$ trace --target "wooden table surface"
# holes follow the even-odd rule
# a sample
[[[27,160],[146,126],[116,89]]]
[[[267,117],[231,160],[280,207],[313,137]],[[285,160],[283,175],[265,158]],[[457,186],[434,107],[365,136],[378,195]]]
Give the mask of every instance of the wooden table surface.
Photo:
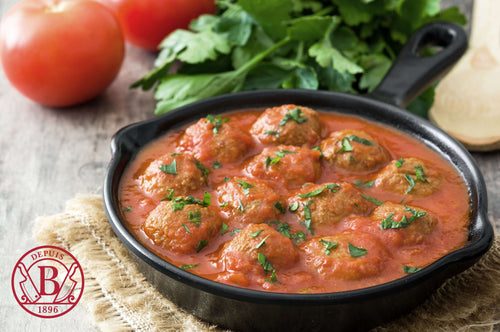
[[[100,193],[106,167],[110,158],[109,143],[112,136],[118,129],[130,123],[153,117],[154,101],[151,93],[128,89],[129,85],[152,67],[154,54],[132,47],[127,47],[125,61],[118,77],[103,95],[92,101],[83,105],[66,109],[54,109],[38,105],[23,97],[10,86],[2,72],[0,80],[0,232],[2,268],[0,272],[0,331],[83,331],[96,330],[81,304],[63,317],[49,320],[37,318],[28,314],[15,302],[10,285],[10,278],[15,263],[26,251],[38,245],[32,238],[32,227],[37,216],[54,214],[62,212],[66,201],[78,193]],[[500,231],[500,151],[490,153],[473,153],[486,180],[489,199],[489,220],[496,220],[496,229]],[[0,0],[0,18],[14,4],[18,0]],[[459,4],[470,16],[471,0],[457,1],[449,0],[443,4]]]

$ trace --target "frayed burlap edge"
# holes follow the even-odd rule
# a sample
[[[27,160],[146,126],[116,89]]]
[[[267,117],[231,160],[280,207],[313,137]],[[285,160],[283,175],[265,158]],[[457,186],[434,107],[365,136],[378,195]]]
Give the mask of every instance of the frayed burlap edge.
[[[126,248],[115,235],[106,219],[101,196],[95,195],[79,195],[67,203],[66,211],[61,214],[37,218],[34,229],[34,239],[41,243],[63,247],[72,253],[83,267],[85,276],[85,288],[82,301],[98,328],[103,331],[221,331],[216,327],[210,326],[182,311],[156,291],[144,278],[129,255]],[[500,324],[500,236],[497,237],[491,250],[473,267],[449,280],[432,296],[423,304],[407,315],[375,329],[374,331],[491,331]]]

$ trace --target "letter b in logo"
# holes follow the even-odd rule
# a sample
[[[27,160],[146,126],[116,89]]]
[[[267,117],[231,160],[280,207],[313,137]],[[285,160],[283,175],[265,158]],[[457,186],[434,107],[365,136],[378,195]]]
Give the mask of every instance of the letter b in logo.
[[[58,272],[57,268],[50,266],[37,266],[40,270],[40,295],[53,295],[58,293],[60,289],[60,284],[54,279],[57,278]]]

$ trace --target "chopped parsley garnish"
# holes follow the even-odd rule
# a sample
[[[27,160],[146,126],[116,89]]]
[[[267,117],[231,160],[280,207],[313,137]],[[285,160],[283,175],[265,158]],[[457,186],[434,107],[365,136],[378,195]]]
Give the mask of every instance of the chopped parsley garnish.
[[[201,210],[198,210],[194,212],[189,212],[188,217],[188,221],[194,223],[196,227],[200,227],[199,226],[201,222]]]
[[[417,272],[423,269],[419,267],[412,267],[404,265],[403,268],[403,272],[406,273],[410,274],[413,273]]]
[[[304,225],[309,232],[314,235],[314,231],[311,226],[312,221],[311,212],[309,208],[309,205],[314,201],[310,200],[305,204],[303,204],[304,214],[304,218],[305,218],[304,222],[299,222]]]
[[[276,274],[276,270],[273,269],[272,273],[269,279],[264,279],[264,281],[274,284],[280,284],[280,283],[277,279]]]
[[[350,143],[349,139],[346,137],[344,137],[341,142],[342,142],[342,146],[337,152],[337,153],[342,152],[349,152],[353,151],[352,145]]]
[[[172,211],[175,211],[182,210],[185,205],[196,204],[197,204],[203,207],[207,207],[210,205],[211,201],[211,195],[207,192],[205,192],[204,197],[204,199],[202,200],[197,199],[191,196],[183,197],[178,197],[174,198],[174,193],[173,189],[169,189],[170,193],[168,196],[161,200],[169,200],[173,202],[172,207]]]
[[[223,166],[222,165],[221,163],[217,161],[213,161],[212,167],[213,169],[217,169]]]
[[[245,195],[248,195],[249,193],[249,188],[254,188],[255,186],[251,184],[241,180],[236,180],[236,183],[237,181],[239,185],[243,187],[243,191]]]
[[[195,164],[197,167],[202,173],[206,183],[207,179],[207,178],[210,172],[210,170],[205,167],[199,160],[195,160]]]
[[[286,121],[292,120],[299,124],[306,122],[309,118],[305,117],[300,108],[297,107],[293,109],[288,111],[288,112],[281,121],[280,120],[279,126],[283,126],[288,122]]]
[[[286,210],[281,203],[282,202],[276,202],[274,206],[283,214],[287,213],[286,212]]]
[[[176,175],[177,173],[176,160],[173,160],[171,164],[168,165],[162,164],[159,168],[161,171],[169,174],[173,174]]]
[[[373,186],[375,182],[374,180],[372,181],[364,181],[357,179],[352,183],[356,186],[360,188],[368,188]]]
[[[295,240],[295,244],[296,244],[301,240],[305,240],[306,236],[305,232],[299,231],[295,233],[290,233],[290,225],[287,223],[283,223],[276,221],[272,221],[267,224],[274,224],[278,226],[277,231],[283,235],[293,240]]]
[[[228,206],[229,202],[225,202],[225,203],[219,205],[221,208],[226,207]]]
[[[395,163],[395,166],[399,168],[401,167],[404,161],[404,160],[403,158],[399,158]]]
[[[243,229],[234,229],[230,232],[230,236],[232,236],[237,233],[238,233]]]
[[[258,262],[263,266],[266,276],[267,274],[267,272],[274,270],[274,269],[270,263],[267,258],[264,254],[258,253]]]
[[[173,154],[172,152],[170,156],[172,157],[177,156],[185,154],[181,152],[182,153],[173,152]]]
[[[373,197],[368,196],[361,193],[360,196],[366,200],[370,202],[380,206],[381,205],[385,203],[385,201],[381,201]]]
[[[182,269],[190,269],[194,268],[198,266],[200,266],[200,264],[195,264],[189,265],[183,264],[179,267]]]
[[[125,207],[124,206],[123,211],[126,212],[132,211],[132,208],[129,206]]]
[[[363,256],[367,254],[367,249],[355,246],[349,242],[348,245],[348,250],[351,257],[359,257]]]
[[[262,230],[259,230],[249,235],[252,237],[257,237],[260,233],[264,231],[264,229],[260,229]]]
[[[361,138],[355,135],[350,135],[346,137],[348,137],[350,141],[355,142],[356,142],[369,146],[373,146],[373,143],[370,141],[364,138]]]
[[[218,134],[219,131],[224,122],[229,122],[230,119],[228,118],[221,119],[223,118],[219,115],[214,117],[213,115],[207,115],[206,119],[208,119],[204,122],[209,122],[213,124],[214,125],[213,130],[213,135]]]
[[[229,177],[224,177],[224,183],[228,182],[230,179]]]
[[[275,155],[278,157],[272,158],[269,156],[266,158],[265,163],[266,168],[270,166],[271,165],[277,164],[286,154],[296,154],[299,152],[282,149],[281,151],[275,151]]]
[[[320,148],[320,146],[317,146],[311,149],[311,150],[315,151],[319,151],[320,153],[320,158],[324,157],[323,156],[323,154]]]
[[[419,165],[421,166],[416,166],[414,167],[416,172],[416,179],[422,182],[428,182],[428,181],[425,177],[423,169],[423,166]]]
[[[338,244],[338,242],[334,242],[323,240],[325,239],[320,239],[319,242],[325,246],[325,253],[326,255],[330,255],[331,249],[335,248]]]
[[[381,230],[390,229],[405,228],[409,226],[412,222],[416,220],[416,219],[426,215],[426,212],[422,211],[418,211],[414,209],[405,206],[405,212],[409,212],[408,211],[412,213],[412,215],[409,220],[407,219],[406,215],[403,215],[403,216],[399,222],[395,221],[393,217],[395,213],[390,213],[387,218],[383,219],[381,223],[380,228]]]
[[[290,205],[288,209],[290,210],[288,211],[294,212],[298,209],[299,205],[298,201],[296,201],[294,202]]]
[[[272,135],[276,135],[277,138],[281,137],[280,136],[280,132],[278,131],[273,131],[269,130],[271,131],[267,131],[263,134]]]
[[[413,189],[415,185],[415,181],[414,180],[410,175],[406,174],[404,176],[406,180],[407,180],[410,185],[409,189],[405,192],[408,193]]]
[[[255,248],[258,249],[263,245],[265,244],[265,240],[271,236],[270,234],[268,235],[258,244],[257,245]]]
[[[341,186],[337,184],[327,184],[322,187],[314,191],[303,194],[299,194],[298,196],[302,198],[307,198],[319,195],[320,194],[326,189],[329,189],[332,193],[336,192],[335,188],[337,188]]]
[[[208,241],[206,240],[201,240],[198,244],[197,248],[197,252],[200,252],[207,244],[208,246]]]
[[[238,199],[239,204],[238,209],[240,212],[244,212],[245,210],[243,203],[242,203],[241,199]]]
[[[349,156],[350,163],[354,163],[355,162],[355,158],[353,156]]]
[[[222,222],[221,231],[221,235],[223,235],[227,232],[228,226],[229,225],[224,222]]]
[[[181,223],[182,226],[186,231],[187,232],[190,234],[192,234],[190,230],[188,228],[184,223]]]

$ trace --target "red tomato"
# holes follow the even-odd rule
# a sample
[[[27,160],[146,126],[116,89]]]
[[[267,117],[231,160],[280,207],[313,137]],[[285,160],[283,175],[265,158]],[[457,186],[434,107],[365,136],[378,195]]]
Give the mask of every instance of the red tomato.
[[[27,97],[39,103],[50,106],[71,106],[91,99],[106,89],[119,72],[124,56],[124,42],[120,27],[113,13],[100,3],[86,0],[22,0],[11,8],[4,17],[0,25],[0,59],[5,73],[11,84]]]
[[[177,29],[187,29],[190,22],[202,14],[213,14],[216,8],[214,0],[99,0],[103,3],[109,6],[116,14],[119,20],[126,39],[129,43],[142,48],[150,50],[157,50],[159,44],[168,34]]]

